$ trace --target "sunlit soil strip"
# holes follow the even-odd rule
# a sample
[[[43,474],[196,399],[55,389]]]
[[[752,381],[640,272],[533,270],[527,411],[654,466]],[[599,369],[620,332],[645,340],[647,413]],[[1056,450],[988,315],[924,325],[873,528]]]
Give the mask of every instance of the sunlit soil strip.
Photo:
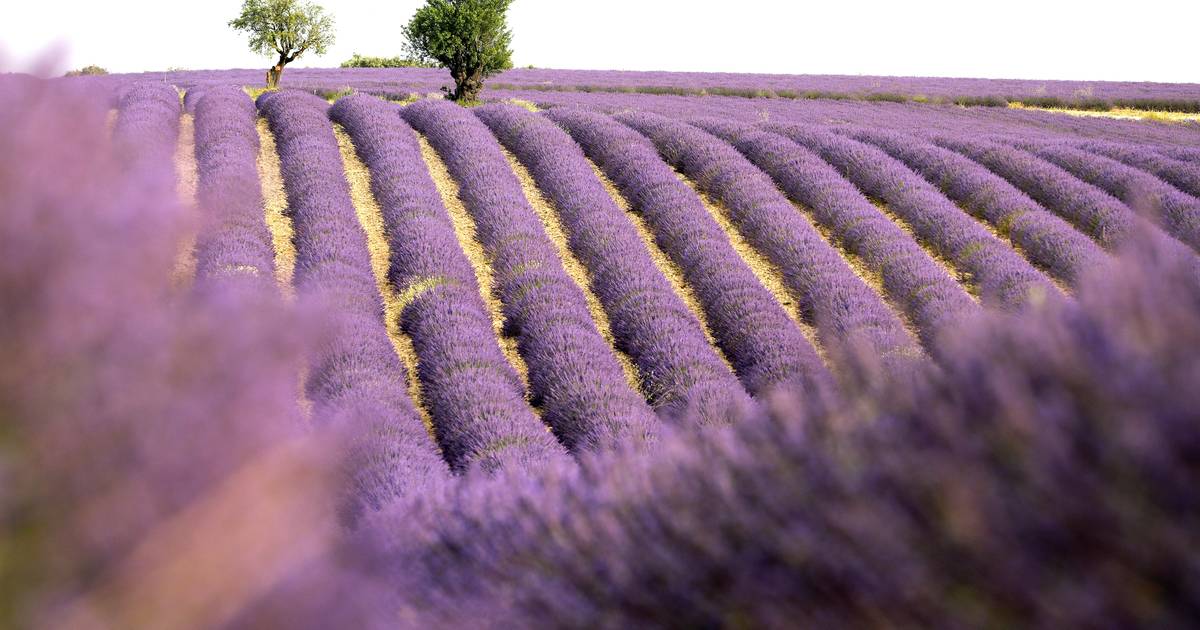
[[[459,197],[459,186],[450,174],[447,167],[435,150],[423,135],[416,133],[424,160],[450,218],[458,241],[473,268],[483,301],[492,320],[494,332],[507,359],[517,372],[528,391],[528,368],[518,351],[517,338],[503,334],[504,316],[500,300],[495,297],[494,282],[491,263],[484,249],[478,240],[476,224]]]
[[[396,289],[388,280],[390,252],[381,209],[371,190],[371,181],[369,169],[358,157],[351,138],[341,125],[335,124],[334,131],[343,160],[346,177],[350,187],[351,199],[359,221],[365,232],[373,272],[383,301],[386,330],[395,350],[405,367],[408,393],[429,433],[434,436],[432,419],[424,402],[423,388],[418,377],[418,359],[413,342],[410,337],[401,331],[400,322],[404,304]]]
[[[118,110],[114,108],[107,111],[105,122],[105,126],[106,136],[111,139],[112,134],[118,115]]]
[[[979,284],[967,273],[957,268],[955,264],[918,237],[908,222],[891,211],[885,202],[874,198],[870,198],[871,203],[885,216],[902,230],[938,265],[952,278],[959,284],[976,303],[980,302],[981,293]]]
[[[552,203],[539,190],[532,175],[507,148],[500,146],[519,182],[527,200],[541,220],[547,235],[555,247],[564,269],[583,293],[589,311],[598,331],[614,352],[633,391],[640,391],[640,377],[633,360],[624,352],[617,348],[610,321],[599,300],[591,289],[590,276],[585,266],[569,249],[567,232]]]
[[[1041,111],[1077,117],[1095,117],[1125,120],[1166,122],[1171,123],[1200,122],[1200,113],[1171,112],[1135,109],[1131,108],[1114,108],[1106,111],[1084,110],[1065,108],[1055,108],[1028,106],[1018,102],[1009,103],[1009,108],[1026,110]]]
[[[293,239],[293,227],[291,219],[287,214],[288,203],[281,170],[281,166],[273,135],[265,118],[260,117],[257,122],[260,147],[257,164],[264,202],[264,212],[266,224],[271,235],[275,258],[275,268],[276,278],[282,292],[289,297],[294,297],[293,277],[296,260],[296,251]]]
[[[276,280],[282,294],[289,299],[295,298],[293,279],[296,260],[296,251],[293,239],[293,223],[287,213],[288,205],[277,148],[267,120],[259,116],[256,124],[259,137],[259,153],[257,159],[257,167],[264,204],[264,218],[272,239]],[[305,418],[311,418],[314,405],[307,397],[304,384],[308,381],[307,367],[302,367],[298,379],[298,404]]]
[[[787,289],[781,270],[753,247],[731,220],[729,211],[723,204],[700,189],[695,182],[677,171],[676,175],[696,193],[708,213],[726,234],[735,251],[751,270],[760,282],[772,295],[782,307],[788,316],[800,329],[802,333],[825,363],[830,365],[815,329],[803,318],[801,301]]]
[[[628,201],[616,186],[589,157],[588,162],[611,198],[630,220],[648,251],[653,262],[660,272],[667,280],[675,293],[683,302],[699,323],[705,337],[716,356],[720,358],[732,374],[733,368],[716,342],[709,323],[699,300],[692,288],[687,282],[681,268],[666,255],[656,243],[652,231],[643,217],[632,209]]]
[[[512,98],[504,102],[506,102],[518,106],[535,113],[541,111],[541,108],[534,102],[522,99]]]
[[[802,205],[793,201],[792,205],[800,214],[806,217],[817,232],[843,260],[855,275],[877,294],[880,298],[900,320],[912,339],[917,340],[921,339],[917,327],[906,310],[899,305],[891,298],[886,290],[881,271],[875,270],[860,256],[846,248],[840,240],[830,230],[815,219],[810,211]]]
[[[198,173],[195,153],[194,116],[185,113],[181,116],[178,141],[174,158],[177,186],[177,193],[186,210],[194,219],[197,212],[196,206],[197,202]],[[187,286],[194,277],[197,265],[195,249],[197,236],[193,228],[189,230],[180,244],[180,250],[176,258],[172,274],[173,284],[177,287]]]

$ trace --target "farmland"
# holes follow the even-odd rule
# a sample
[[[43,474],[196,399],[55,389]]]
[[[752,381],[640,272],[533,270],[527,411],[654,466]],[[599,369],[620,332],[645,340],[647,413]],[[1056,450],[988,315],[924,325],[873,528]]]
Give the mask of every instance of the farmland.
[[[248,94],[259,71],[148,73],[51,81],[0,76],[8,173],[54,173],[63,190],[14,175],[4,243],[20,243],[0,280],[13,307],[3,339],[14,351],[4,384],[48,399],[64,418],[96,405],[98,446],[128,453],[157,474],[132,485],[65,472],[53,479],[69,502],[102,490],[123,498],[90,514],[80,557],[131,549],[140,565],[121,565],[109,586],[72,585],[86,597],[60,621],[88,620],[161,593],[131,577],[147,565],[173,576],[156,523],[206,500],[192,520],[171,521],[180,540],[209,541],[222,521],[206,511],[257,509],[279,532],[235,530],[268,566],[219,555],[202,541],[191,551],[219,558],[190,576],[195,618],[216,623],[457,625],[491,617],[497,626],[758,625],[901,625],[998,619],[1030,626],[1180,622],[1196,611],[1197,494],[1200,322],[1200,123],[1069,116],[1023,107],[988,107],[989,99],[1035,106],[1200,110],[1200,85],[512,70],[496,77],[473,108],[436,98],[441,70],[290,70],[282,90]],[[228,476],[248,475],[272,490],[255,499],[200,490]],[[98,470],[118,470],[86,438],[54,434]],[[130,443],[145,421],[103,429],[105,417],[173,419]],[[177,611],[148,608],[139,619],[170,627]]]

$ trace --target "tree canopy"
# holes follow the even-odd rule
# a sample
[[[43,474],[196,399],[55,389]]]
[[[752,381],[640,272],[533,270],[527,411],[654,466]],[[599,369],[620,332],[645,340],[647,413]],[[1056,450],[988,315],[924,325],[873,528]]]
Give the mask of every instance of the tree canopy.
[[[413,58],[432,61],[450,70],[456,86],[451,98],[461,101],[476,100],[484,79],[512,66],[510,45],[512,34],[506,23],[506,13],[513,0],[427,0],[427,4],[418,10],[403,31],[407,41],[407,50]]]
[[[324,54],[334,41],[333,18],[325,13],[323,8],[314,4],[297,0],[244,0],[240,16],[228,23],[233,29],[248,32],[250,36],[249,46],[253,52],[265,55],[278,54],[277,64],[268,71],[267,78],[268,87],[276,87],[284,66],[310,50],[318,54]]]

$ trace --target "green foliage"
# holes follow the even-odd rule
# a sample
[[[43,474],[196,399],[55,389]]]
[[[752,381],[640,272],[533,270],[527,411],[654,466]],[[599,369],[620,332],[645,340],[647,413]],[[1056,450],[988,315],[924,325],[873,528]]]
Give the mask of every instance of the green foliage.
[[[1147,110],[1183,113],[1200,113],[1200,100],[1170,99],[1142,98],[1132,99],[1115,99],[1111,105],[1115,107]]]
[[[325,13],[323,7],[298,0],[244,0],[240,16],[228,23],[233,29],[248,33],[250,37],[249,46],[253,52],[265,55],[278,54],[278,62],[268,73],[268,87],[276,85],[284,66],[310,50],[319,55],[324,54],[334,41],[333,18]]]
[[[436,63],[424,60],[397,56],[388,58],[384,57],[364,56],[354,53],[351,59],[339,64],[343,68],[405,68],[410,67],[427,68],[438,67]]]
[[[1009,102],[1006,98],[998,96],[963,96],[954,98],[953,103],[959,106],[966,107],[1007,107]]]
[[[513,0],[427,0],[426,4],[418,10],[403,31],[407,44],[407,50],[412,58],[432,62],[449,69],[457,87],[450,97],[457,101],[475,101],[485,78],[512,67],[510,44],[512,35],[506,23],[506,13]]]
[[[909,101],[909,97],[903,94],[887,92],[871,92],[863,96],[863,100],[867,101],[905,103]]]
[[[90,76],[105,75],[109,74],[107,70],[97,65],[89,65],[77,70],[68,71],[64,76],[70,77],[79,76]]]

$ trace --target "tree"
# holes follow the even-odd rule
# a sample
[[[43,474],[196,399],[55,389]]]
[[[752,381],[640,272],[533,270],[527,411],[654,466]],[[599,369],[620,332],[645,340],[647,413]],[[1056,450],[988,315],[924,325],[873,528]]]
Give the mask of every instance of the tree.
[[[267,71],[267,88],[277,87],[285,65],[295,60],[310,49],[318,55],[323,54],[334,41],[332,17],[325,14],[323,7],[297,0],[244,0],[240,16],[228,23],[233,29],[247,32],[250,36],[249,46],[253,52],[265,55],[278,54],[278,59],[275,65]]]
[[[477,99],[485,78],[512,67],[510,46],[512,34],[506,23],[506,12],[513,0],[427,0],[426,4],[417,11],[403,31],[410,56],[417,59],[432,61],[450,70],[456,86],[450,97],[456,101],[472,101]]]

